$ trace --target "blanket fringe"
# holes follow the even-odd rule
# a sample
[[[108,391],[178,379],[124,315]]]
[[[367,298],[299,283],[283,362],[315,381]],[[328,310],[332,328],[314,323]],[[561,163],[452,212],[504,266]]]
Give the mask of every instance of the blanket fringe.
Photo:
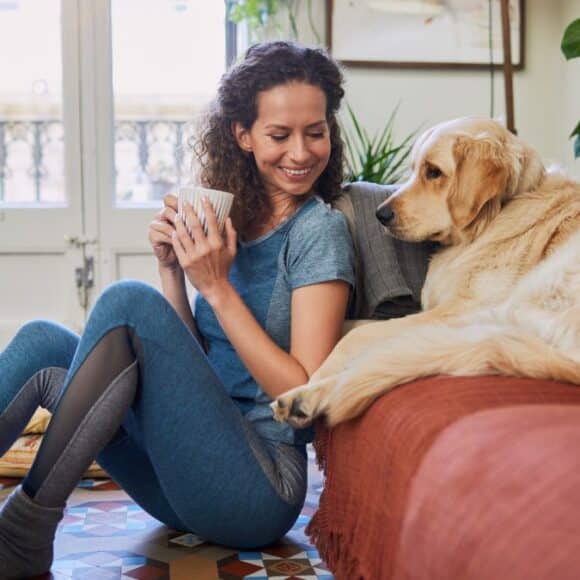
[[[370,576],[365,574],[358,559],[351,557],[351,548],[353,541],[351,534],[346,534],[334,532],[330,532],[326,523],[319,510],[314,516],[308,525],[305,531],[317,549],[322,559],[337,580],[370,580]]]
[[[316,547],[321,557],[337,580],[371,580],[371,576],[366,574],[361,563],[358,559],[351,556],[354,539],[353,529],[346,533],[342,532],[330,531],[326,515],[326,484],[320,496],[319,508],[316,512],[307,526],[305,532]],[[328,464],[327,451],[329,447],[333,431],[325,425],[323,420],[319,420],[316,424],[316,435],[313,445],[316,455],[317,464],[324,474],[328,484],[331,477],[327,470]]]
[[[327,462],[326,453],[330,437],[330,431],[325,424],[323,419],[319,419],[315,424],[315,438],[313,442],[313,446],[316,456],[316,462],[319,469],[326,475],[327,469]]]

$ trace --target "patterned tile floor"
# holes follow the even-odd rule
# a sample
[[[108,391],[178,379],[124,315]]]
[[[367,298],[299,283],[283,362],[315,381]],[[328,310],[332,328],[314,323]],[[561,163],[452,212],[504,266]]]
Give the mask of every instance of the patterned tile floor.
[[[317,507],[323,480],[315,465],[312,450],[309,450],[309,487],[306,503],[298,520],[292,529],[279,543],[259,552],[242,552],[206,543],[192,534],[180,534],[162,525],[134,504],[126,494],[111,482],[84,482],[73,493],[55,542],[55,561],[50,573],[36,580],[103,580],[132,579],[155,580],[169,579],[174,580],[237,580],[243,578],[261,579],[326,580],[333,578],[304,533],[304,529]],[[19,480],[0,479],[0,501]]]

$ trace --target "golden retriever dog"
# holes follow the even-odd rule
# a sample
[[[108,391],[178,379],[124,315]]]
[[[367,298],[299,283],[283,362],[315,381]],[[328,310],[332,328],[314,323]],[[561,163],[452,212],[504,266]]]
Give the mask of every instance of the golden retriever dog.
[[[412,151],[412,177],[379,207],[376,215],[390,235],[408,241],[437,240],[442,246],[431,260],[422,294],[422,312],[405,317],[361,326],[346,334],[307,385],[292,389],[272,403],[275,418],[301,428],[323,415],[331,426],[359,415],[379,396],[394,387],[424,376],[499,374],[557,380],[580,384],[580,185],[555,172],[545,170],[536,152],[498,123],[489,119],[463,118],[437,125],[420,136]]]

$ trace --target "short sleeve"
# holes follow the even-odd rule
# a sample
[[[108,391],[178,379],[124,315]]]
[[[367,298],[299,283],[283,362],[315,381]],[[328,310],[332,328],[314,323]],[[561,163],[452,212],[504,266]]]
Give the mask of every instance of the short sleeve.
[[[311,213],[294,228],[290,234],[286,265],[288,279],[290,287],[294,289],[305,286],[335,280],[344,280],[354,287],[355,281],[355,256],[353,242],[348,227],[345,216],[337,210],[332,209],[321,202]]]

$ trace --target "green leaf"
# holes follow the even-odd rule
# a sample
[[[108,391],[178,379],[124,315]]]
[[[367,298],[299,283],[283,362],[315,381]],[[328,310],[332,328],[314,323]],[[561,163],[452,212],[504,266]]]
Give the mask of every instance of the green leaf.
[[[232,0],[229,5],[228,18],[232,23],[239,24],[246,22],[250,30],[251,36],[259,37],[260,35],[275,17],[279,10],[279,0]],[[285,0],[286,3],[291,0]]]
[[[346,106],[352,131],[343,126],[343,133],[346,146],[346,165],[348,181],[365,181],[385,184],[396,183],[400,180],[404,172],[402,166],[409,156],[412,144],[417,132],[416,130],[401,141],[395,141],[394,128],[394,121],[399,105],[392,111],[381,130],[375,132],[371,138],[368,133],[361,125],[356,115],[348,103]]]
[[[361,128],[359,122],[350,106],[351,105],[347,105],[349,113],[357,135],[361,144],[363,148],[367,148],[368,142],[368,138],[365,133]]]
[[[565,31],[562,39],[561,48],[562,51],[567,60],[580,57],[580,17],[569,24]]]
[[[235,24],[239,24],[243,20],[244,16],[241,5],[236,3],[231,5],[228,15],[228,19]]]
[[[399,107],[398,103],[391,113],[387,120],[383,133],[379,142],[383,147],[392,141],[393,130],[394,120]]]
[[[573,138],[575,137],[573,144],[573,149],[575,158],[579,158],[580,156],[580,122],[578,122],[578,123],[574,129],[569,136],[569,138]]]

